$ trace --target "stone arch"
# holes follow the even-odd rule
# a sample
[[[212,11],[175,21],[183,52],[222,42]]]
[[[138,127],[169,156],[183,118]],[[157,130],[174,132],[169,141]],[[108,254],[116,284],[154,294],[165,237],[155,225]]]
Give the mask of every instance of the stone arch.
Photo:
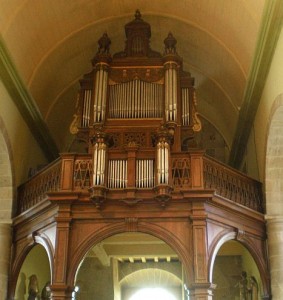
[[[0,223],[11,223],[13,203],[13,180],[12,157],[12,153],[11,148],[6,129],[0,116],[0,176]]]
[[[12,161],[12,154],[11,147],[9,141],[7,131],[0,116],[0,246],[1,260],[2,262],[0,268],[0,294],[6,298],[8,285],[8,277],[10,261],[11,228],[12,219],[13,199],[13,170],[11,165]]]
[[[172,232],[170,232],[164,228],[152,223],[147,223],[139,223],[138,229],[136,232],[146,233],[154,236],[162,240],[168,244],[177,254],[180,260],[184,267],[185,273],[189,282],[193,282],[193,272],[192,265],[193,267],[192,259],[188,251],[176,237]],[[83,259],[92,246],[97,244],[101,242],[105,239],[116,234],[124,233],[129,231],[125,229],[125,222],[120,222],[117,224],[112,224],[108,225],[97,231],[95,235],[91,235],[83,242],[73,258],[70,263],[70,266],[68,274],[67,283],[71,286],[73,286],[75,281],[76,275],[80,265]]]
[[[283,255],[282,250],[283,240],[282,236],[283,228],[283,153],[283,94],[281,94],[276,97],[271,110],[268,124],[268,128],[266,140],[265,184],[266,202],[266,213],[268,237],[271,283],[271,288],[273,299],[283,299],[283,285],[282,281],[283,271]]]

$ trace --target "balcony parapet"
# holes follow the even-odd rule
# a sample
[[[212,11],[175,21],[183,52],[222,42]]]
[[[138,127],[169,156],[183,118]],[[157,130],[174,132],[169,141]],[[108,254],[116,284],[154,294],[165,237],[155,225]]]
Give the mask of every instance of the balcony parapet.
[[[198,151],[194,152],[185,152],[171,153],[170,163],[170,171],[169,190],[181,194],[186,191],[214,190],[216,196],[233,202],[259,212],[263,214],[263,202],[262,187],[261,183],[232,168],[209,157],[205,156],[203,152]],[[79,192],[90,198],[93,185],[93,167],[92,156],[89,154],[62,154],[61,157],[46,167],[18,188],[17,210],[17,214],[21,214],[42,201],[47,200],[47,193],[52,191],[61,192]],[[156,195],[157,186],[142,188],[136,186],[119,188],[115,189],[105,186],[104,194],[106,198],[117,200],[117,194],[119,199],[127,199],[128,192],[129,188],[135,190],[130,201],[136,202],[133,198],[136,193],[139,200],[143,197],[154,199]]]

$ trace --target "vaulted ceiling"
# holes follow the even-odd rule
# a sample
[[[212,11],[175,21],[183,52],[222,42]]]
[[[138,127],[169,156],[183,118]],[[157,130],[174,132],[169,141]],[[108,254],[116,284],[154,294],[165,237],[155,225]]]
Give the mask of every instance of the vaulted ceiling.
[[[282,7],[280,0],[271,1],[259,0],[155,0],[151,1],[137,0],[78,0],[74,1],[20,0],[7,1],[3,0],[0,3],[0,31],[1,35],[0,46],[0,74],[8,90],[17,104],[35,136],[50,159],[57,156],[57,151],[66,151],[72,139],[68,129],[74,114],[79,81],[83,75],[91,70],[91,61],[97,50],[97,41],[103,33],[107,32],[112,42],[110,52],[113,54],[124,49],[124,25],[133,19],[136,9],[140,9],[143,19],[151,25],[151,48],[162,53],[164,48],[163,41],[170,30],[177,39],[177,51],[183,59],[184,69],[190,72],[195,79],[199,113],[215,126],[222,135],[231,151],[231,163],[235,165],[246,144],[265,78],[276,42]]]

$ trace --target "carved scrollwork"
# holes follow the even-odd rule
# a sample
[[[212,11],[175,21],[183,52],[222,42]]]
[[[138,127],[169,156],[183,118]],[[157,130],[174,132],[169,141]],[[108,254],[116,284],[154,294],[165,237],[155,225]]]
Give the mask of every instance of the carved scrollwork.
[[[193,100],[192,110],[193,124],[193,130],[196,132],[200,131],[202,129],[202,125],[199,117],[197,116],[199,115],[197,111],[197,101],[195,92],[194,91]]]
[[[139,79],[146,82],[152,82],[163,83],[164,79],[164,72],[163,68],[145,68],[147,67],[140,68],[136,67],[138,68],[129,69],[119,68],[112,68],[109,74],[109,78],[110,80],[109,84],[114,84],[120,82],[127,82],[131,81],[135,79]]]

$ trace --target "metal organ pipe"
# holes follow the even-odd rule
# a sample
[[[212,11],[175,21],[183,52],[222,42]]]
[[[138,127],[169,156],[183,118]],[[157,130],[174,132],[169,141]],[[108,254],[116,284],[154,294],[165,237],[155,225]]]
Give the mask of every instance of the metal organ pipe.
[[[165,111],[166,121],[176,121],[177,117],[177,67],[176,63],[172,62],[167,62],[165,65]]]
[[[190,113],[190,102],[189,104],[190,97],[190,93],[189,88],[182,88],[182,125],[184,125],[185,126],[190,124],[190,119],[189,121]]]
[[[105,118],[106,102],[107,95],[108,77],[108,73],[107,69],[104,64],[99,64],[98,67],[95,78],[95,82],[94,103],[94,123],[98,123],[103,122]]]
[[[108,167],[108,188],[116,189],[117,188],[126,188],[127,186],[127,160],[109,160]]]
[[[96,142],[94,146],[93,161],[93,185],[95,186],[100,185],[104,185],[105,171],[105,162],[106,148],[106,144],[103,142]]]
[[[154,178],[153,160],[151,159],[138,159],[136,162],[136,187],[139,188],[149,188],[153,187],[154,183],[153,177]]]
[[[90,115],[91,101],[92,91],[89,89],[87,89],[83,91],[83,105],[82,122],[82,127],[88,127],[90,123]]]
[[[110,118],[148,118],[153,117],[157,118],[162,117],[162,112],[163,86],[162,84],[145,82],[138,79],[124,83],[119,83],[109,86],[110,99],[109,104],[109,114]]]
[[[162,140],[158,142],[157,147],[157,184],[168,184],[169,182],[169,146],[168,142]]]

